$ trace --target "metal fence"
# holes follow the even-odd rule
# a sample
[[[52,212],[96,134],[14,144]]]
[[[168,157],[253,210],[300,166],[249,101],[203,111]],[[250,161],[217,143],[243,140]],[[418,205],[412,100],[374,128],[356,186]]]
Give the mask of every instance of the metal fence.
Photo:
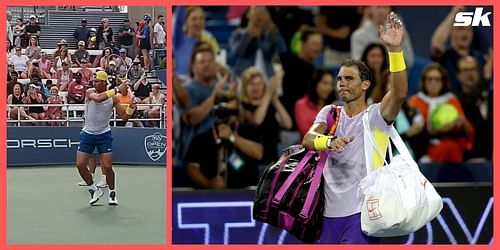
[[[11,126],[23,126],[31,123],[44,122],[56,122],[60,123],[60,126],[65,126],[69,127],[71,123],[76,123],[84,121],[85,104],[19,104],[11,105],[7,104],[7,124]],[[166,118],[165,114],[166,106],[163,104],[137,104],[136,112],[132,118],[128,119],[128,122],[140,121],[141,122],[157,122],[159,128],[166,128]],[[11,109],[16,107],[24,109],[28,115],[27,111],[29,107],[39,107],[42,106],[46,112],[49,107],[61,107],[64,115],[63,119],[51,119],[37,120],[21,119],[21,112],[17,112],[17,118],[13,120],[10,116]],[[157,107],[160,111],[160,117],[156,118],[142,117],[137,114],[153,109]],[[116,124],[124,120],[117,116],[116,108],[114,109],[110,120],[113,126],[118,126]]]

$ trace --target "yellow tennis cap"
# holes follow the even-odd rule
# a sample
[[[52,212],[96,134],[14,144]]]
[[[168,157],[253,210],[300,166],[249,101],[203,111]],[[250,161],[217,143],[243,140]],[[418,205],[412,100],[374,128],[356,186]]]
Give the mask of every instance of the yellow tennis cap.
[[[104,71],[99,71],[95,73],[97,74],[96,75],[95,80],[98,80],[107,82],[108,80],[108,74]]]

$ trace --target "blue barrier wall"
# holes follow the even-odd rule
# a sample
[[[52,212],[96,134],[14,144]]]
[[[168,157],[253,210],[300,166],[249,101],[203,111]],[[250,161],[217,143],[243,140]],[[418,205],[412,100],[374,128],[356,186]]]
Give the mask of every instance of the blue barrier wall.
[[[82,128],[74,127],[8,127],[7,132],[7,162],[8,166],[27,166],[69,164],[75,164],[76,153],[79,142],[79,133]],[[113,142],[113,162],[116,164],[124,164],[157,165],[166,166],[166,130],[153,128],[112,128]]]
[[[228,190],[226,191],[173,191],[172,204],[172,240],[174,244],[299,244],[302,243],[285,231],[252,219],[254,190]],[[491,183],[484,185],[472,184],[458,184],[436,187],[443,200],[444,206],[437,218],[433,220],[418,231],[407,236],[381,238],[381,244],[491,244],[493,240],[493,189]]]

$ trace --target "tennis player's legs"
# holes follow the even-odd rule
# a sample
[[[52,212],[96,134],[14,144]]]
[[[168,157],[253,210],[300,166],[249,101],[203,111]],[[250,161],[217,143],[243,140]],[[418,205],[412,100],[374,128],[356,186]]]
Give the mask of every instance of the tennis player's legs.
[[[76,163],[79,173],[83,180],[86,182],[89,187],[89,192],[91,196],[89,203],[93,206],[103,194],[103,191],[94,184],[92,176],[87,166],[88,163],[91,157],[96,144],[96,136],[87,133],[81,130],[80,135],[80,143],[78,147]]]
[[[100,135],[96,135],[96,144],[97,150],[99,154],[100,162],[103,174],[106,175],[106,180],[110,189],[115,189],[115,179],[114,172],[112,168],[112,143],[113,139],[110,131],[107,132]]]
[[[80,135],[80,141],[77,152],[76,163],[79,173],[82,178],[89,186],[93,184],[92,176],[90,171],[87,167],[88,163],[92,156],[92,152],[94,151],[95,145],[92,136],[81,130]]]
[[[101,169],[106,178],[107,183],[109,188],[109,205],[117,205],[116,193],[115,188],[115,174],[112,167],[112,144],[113,138],[110,131],[102,134],[96,137],[96,146],[99,153],[100,161],[101,165]]]

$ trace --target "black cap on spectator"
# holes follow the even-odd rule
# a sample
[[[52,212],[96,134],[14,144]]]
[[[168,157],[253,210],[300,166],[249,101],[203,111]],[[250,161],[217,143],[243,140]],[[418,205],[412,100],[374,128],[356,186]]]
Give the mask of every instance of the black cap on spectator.
[[[130,22],[130,20],[128,19],[124,19],[123,23],[124,22]]]
[[[80,21],[83,23],[87,23],[87,19],[84,18]]]

